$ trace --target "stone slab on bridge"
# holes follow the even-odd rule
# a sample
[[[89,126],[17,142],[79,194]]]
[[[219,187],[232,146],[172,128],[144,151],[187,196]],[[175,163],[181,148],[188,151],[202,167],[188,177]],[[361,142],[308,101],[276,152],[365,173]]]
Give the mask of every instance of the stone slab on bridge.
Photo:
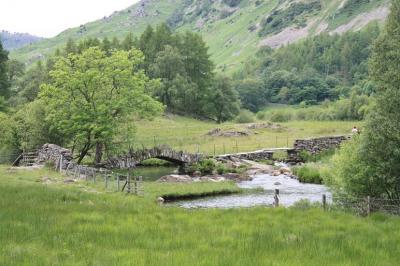
[[[299,155],[297,150],[292,148],[274,148],[270,149],[267,149],[259,150],[251,152],[246,152],[231,154],[219,155],[214,158],[220,161],[232,160],[232,158],[236,158],[238,159],[254,161],[263,160],[273,160],[273,157],[275,153],[279,152],[283,152],[287,153],[288,157],[288,161],[292,162],[296,162],[300,161]]]
[[[132,150],[125,154],[112,157],[108,159],[105,166],[108,168],[116,168],[125,169],[132,168],[136,166],[147,159],[156,158],[168,161],[182,166],[199,162],[204,156],[201,154],[193,154],[182,151],[177,151],[168,146],[164,145],[165,146],[159,146],[149,149],[136,150]]]

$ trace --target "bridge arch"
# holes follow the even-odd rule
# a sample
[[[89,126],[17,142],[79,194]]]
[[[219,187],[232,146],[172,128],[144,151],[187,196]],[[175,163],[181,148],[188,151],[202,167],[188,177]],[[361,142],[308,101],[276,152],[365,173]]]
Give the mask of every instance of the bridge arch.
[[[168,146],[159,146],[149,149],[135,150],[131,150],[125,154],[109,158],[106,164],[108,168],[119,168],[123,169],[135,167],[136,166],[147,159],[156,158],[168,161],[182,166],[199,162],[203,157],[201,154],[194,154],[188,153],[181,151],[177,151]]]

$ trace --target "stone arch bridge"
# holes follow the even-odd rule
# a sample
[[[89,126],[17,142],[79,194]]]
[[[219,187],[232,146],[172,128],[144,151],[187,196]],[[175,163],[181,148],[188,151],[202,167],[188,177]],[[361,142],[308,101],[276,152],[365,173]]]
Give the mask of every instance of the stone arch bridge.
[[[317,154],[326,150],[339,147],[343,141],[348,140],[352,136],[332,136],[325,137],[296,140],[293,148],[262,149],[258,151],[221,155],[215,156],[214,158],[222,161],[234,158],[252,160],[272,159],[275,152],[287,152],[288,157],[287,161],[292,162],[301,162],[300,151],[306,151],[312,154]],[[102,166],[110,169],[115,168],[125,169],[134,167],[148,159],[157,158],[172,162],[183,167],[200,161],[201,159],[210,157],[200,154],[194,154],[181,151],[176,151],[167,145],[162,145],[150,149],[132,150],[124,154],[109,158]],[[52,161],[60,168],[66,169],[69,165],[74,163],[71,151],[53,144],[45,144],[38,152],[37,163],[42,163],[46,161]]]
[[[147,159],[156,158],[168,161],[182,166],[199,162],[204,156],[201,154],[194,154],[188,153],[181,151],[174,151],[170,146],[162,145],[164,146],[159,146],[149,149],[135,150],[137,151],[132,150],[125,154],[109,158],[106,163],[106,168],[130,168],[134,167]]]

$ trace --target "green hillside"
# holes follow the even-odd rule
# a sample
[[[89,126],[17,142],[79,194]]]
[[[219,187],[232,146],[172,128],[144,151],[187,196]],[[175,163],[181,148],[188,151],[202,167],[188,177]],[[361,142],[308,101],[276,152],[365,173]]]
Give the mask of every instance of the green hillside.
[[[334,32],[341,33],[351,30],[359,30],[372,21],[381,21],[385,19],[388,13],[388,0],[303,0],[299,1],[287,0],[219,0],[215,1],[185,0],[144,0],[124,10],[116,12],[111,16],[74,28],[65,31],[53,38],[44,40],[12,52],[10,56],[29,63],[45,56],[64,44],[68,38],[79,39],[87,37],[116,37],[121,38],[129,32],[140,35],[148,24],[155,25],[166,21],[170,26],[179,31],[188,30],[199,32],[208,43],[212,58],[220,70],[228,70],[235,69],[248,57],[254,55],[260,46],[278,47],[284,44],[294,42],[305,37],[323,32]]]

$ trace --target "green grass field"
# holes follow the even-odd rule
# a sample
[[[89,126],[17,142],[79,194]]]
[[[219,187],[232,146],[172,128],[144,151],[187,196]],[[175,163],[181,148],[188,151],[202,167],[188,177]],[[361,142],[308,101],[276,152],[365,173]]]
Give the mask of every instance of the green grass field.
[[[295,140],[303,138],[349,134],[355,123],[360,125],[360,122],[346,121],[293,121],[285,123],[279,123],[282,127],[278,129],[259,129],[255,130],[247,129],[248,124],[238,124],[230,122],[219,125],[215,123],[202,121],[178,116],[168,116],[149,121],[141,121],[137,123],[135,147],[139,148],[143,146],[150,147],[161,144],[167,144],[179,150],[185,150],[189,152],[199,152],[211,155],[218,154],[252,151],[265,148],[271,148],[292,147]],[[220,128],[224,130],[246,131],[250,133],[250,136],[238,137],[217,137],[207,136],[208,131],[216,128]],[[267,123],[264,121],[257,121],[254,123]]]
[[[232,188],[233,183],[213,184],[194,184],[177,186],[169,184],[146,183],[144,197],[128,196],[121,193],[105,192],[99,188],[88,186],[83,183],[64,185],[58,174],[45,170],[8,172],[6,167],[0,167],[0,265],[7,265],[397,265],[400,258],[400,230],[400,218],[378,214],[365,218],[339,212],[324,212],[319,209],[283,209],[261,208],[218,210],[187,210],[176,207],[159,206],[154,200],[157,195],[174,191],[178,193],[207,191],[211,189]],[[47,185],[38,181],[44,176],[51,177],[53,181]]]

